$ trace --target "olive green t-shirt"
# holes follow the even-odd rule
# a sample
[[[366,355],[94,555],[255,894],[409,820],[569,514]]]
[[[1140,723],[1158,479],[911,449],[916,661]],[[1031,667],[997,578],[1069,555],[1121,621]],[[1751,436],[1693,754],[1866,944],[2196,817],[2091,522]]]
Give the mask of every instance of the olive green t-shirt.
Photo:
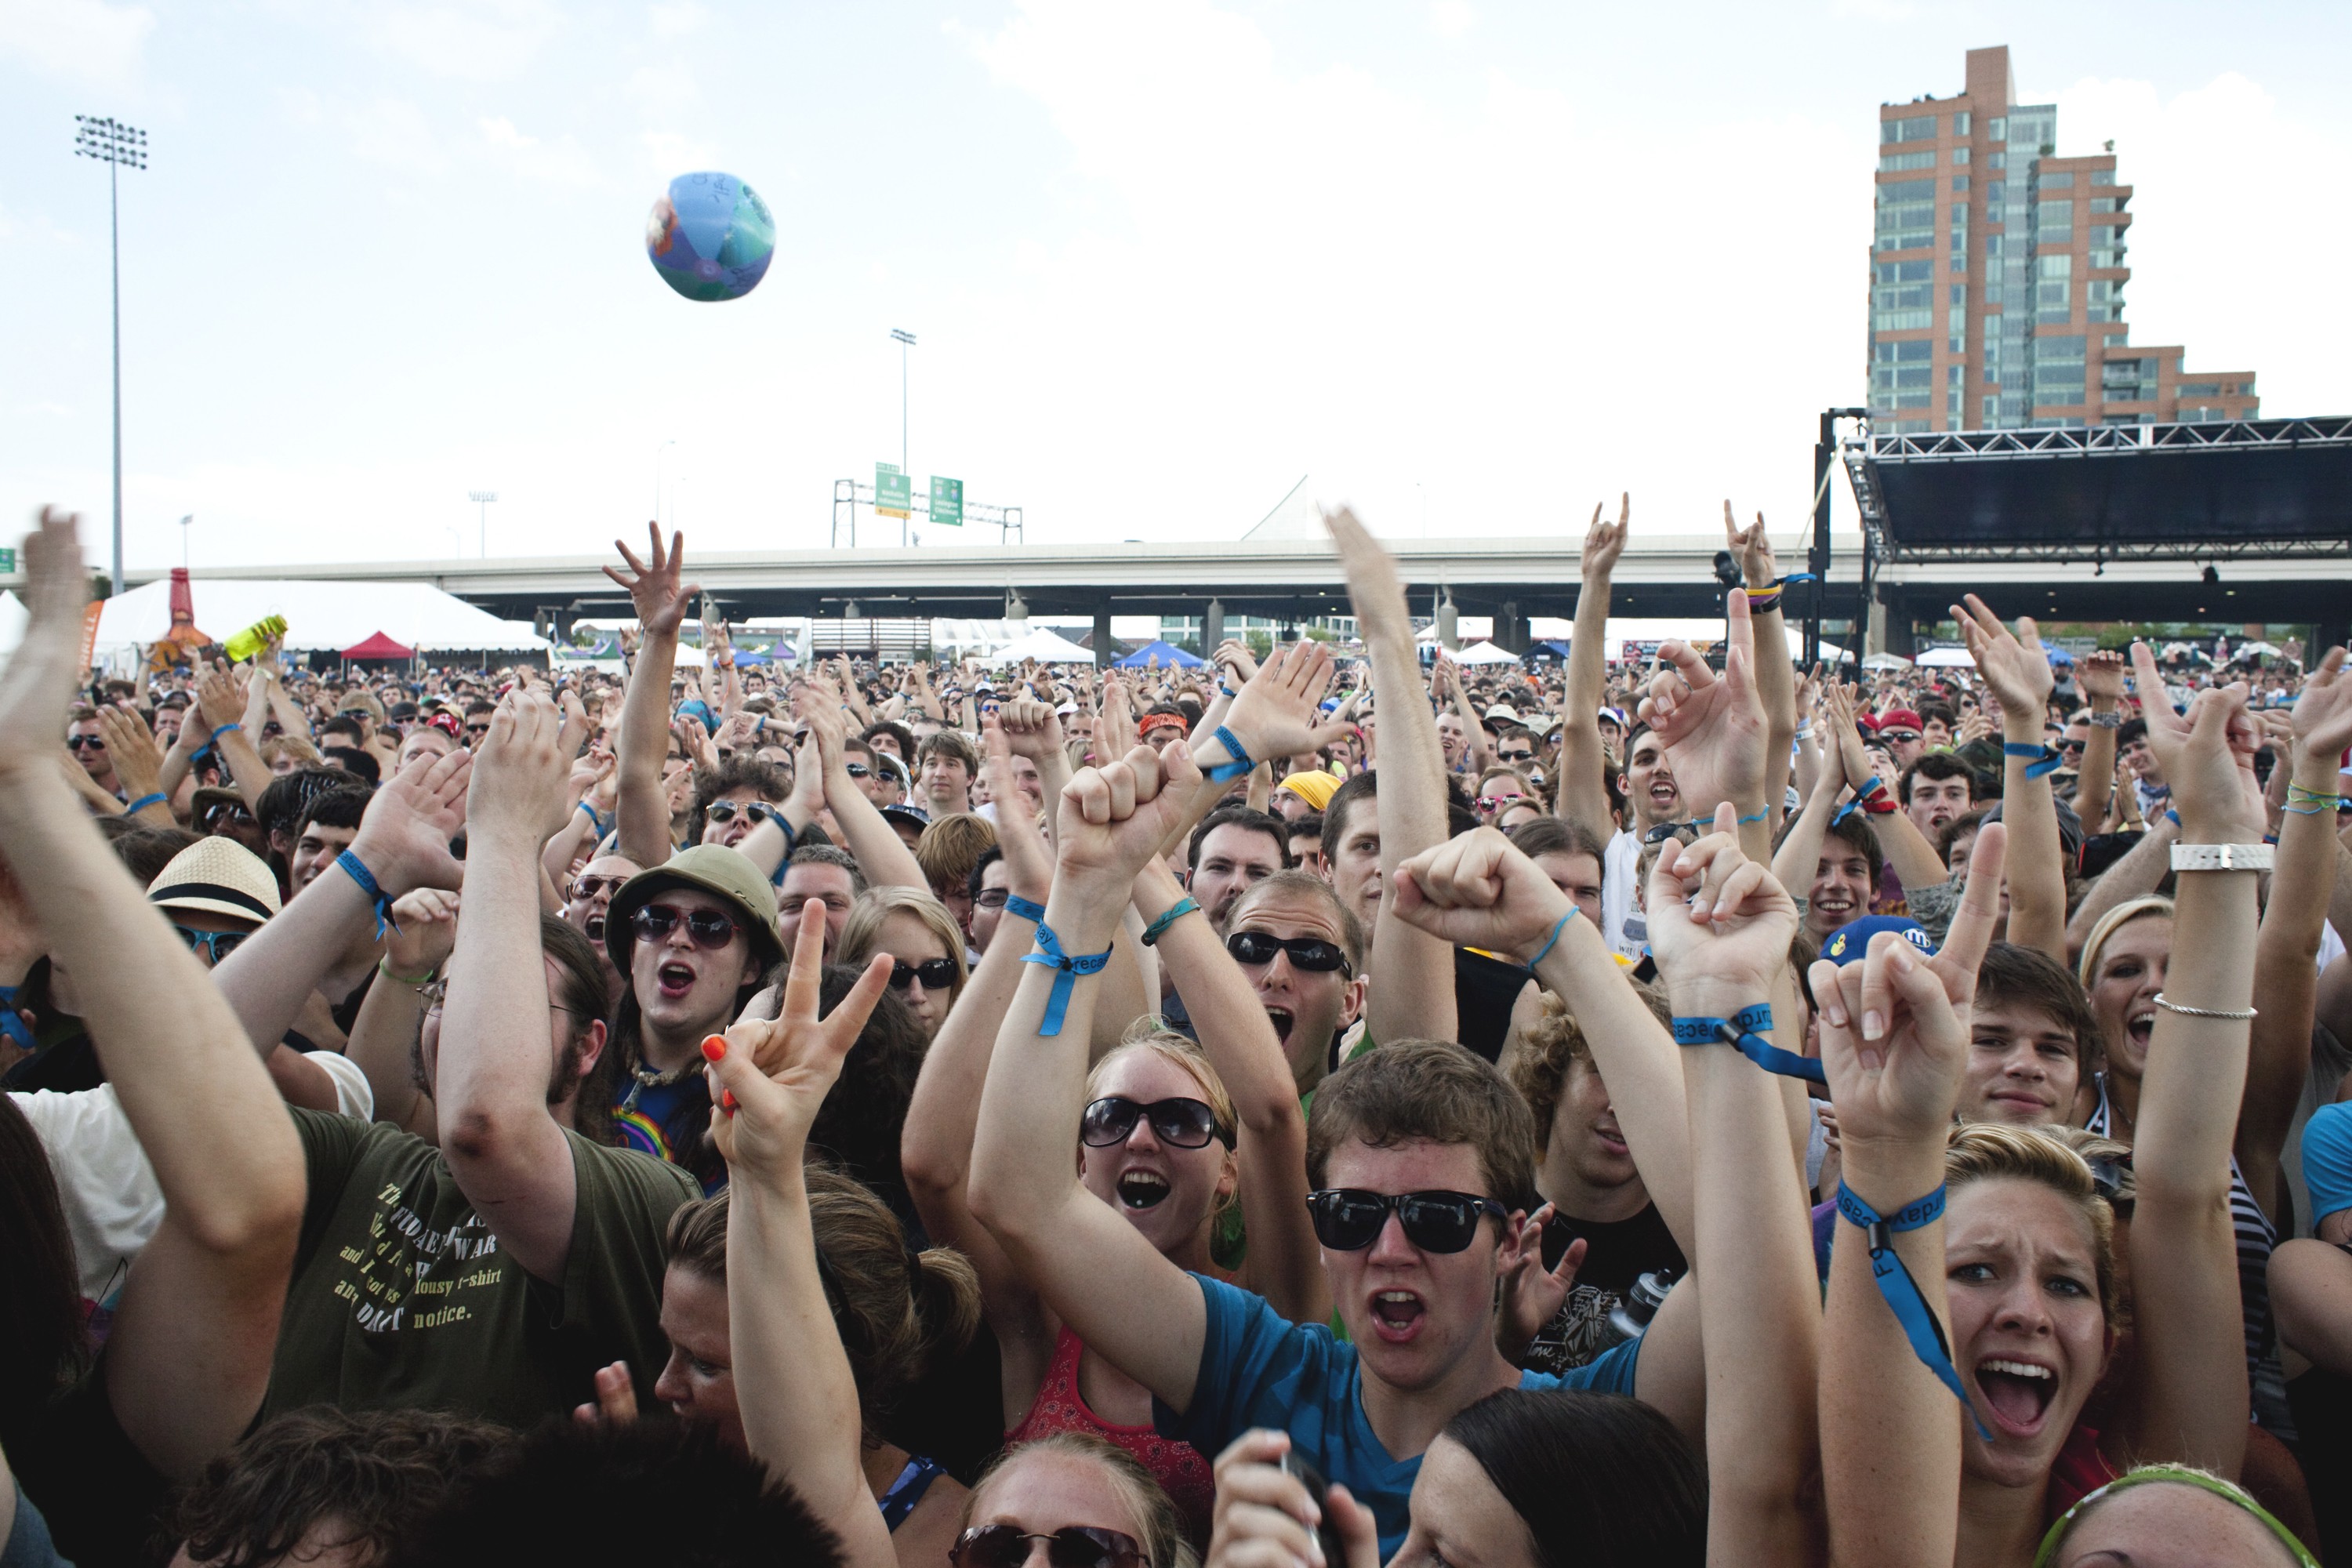
[[[640,1153],[597,1145],[566,1131],[576,1182],[574,1230],[560,1285],[533,1278],[499,1247],[437,1149],[399,1128],[293,1109],[308,1163],[309,1197],[263,1416],[320,1402],[350,1407],[441,1408],[522,1427],[593,1398],[592,1373],[618,1359],[629,1363],[644,1405],[668,1352],[658,1323],[665,1227],[671,1213],[698,1192],[685,1172]]]

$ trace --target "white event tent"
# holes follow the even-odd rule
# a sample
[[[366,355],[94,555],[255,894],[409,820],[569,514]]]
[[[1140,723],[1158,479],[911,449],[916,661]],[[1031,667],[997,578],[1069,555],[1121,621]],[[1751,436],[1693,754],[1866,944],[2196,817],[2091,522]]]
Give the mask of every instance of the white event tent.
[[[1465,665],[1512,664],[1517,662],[1517,657],[1501,648],[1490,641],[1482,640],[1461,649],[1452,656],[1456,663]]]
[[[508,622],[427,584],[204,578],[190,584],[195,626],[219,642],[275,614],[289,623],[283,646],[290,652],[336,651],[357,645],[380,632],[406,647],[426,651],[547,652],[549,645],[525,623]],[[161,578],[104,602],[95,644],[100,658],[163,638],[171,625],[171,582]]]
[[[1048,664],[1095,662],[1096,656],[1090,649],[1076,644],[1045,627],[1038,627],[1026,636],[1003,647],[988,656],[987,662],[993,668],[1002,668],[1031,659]]]

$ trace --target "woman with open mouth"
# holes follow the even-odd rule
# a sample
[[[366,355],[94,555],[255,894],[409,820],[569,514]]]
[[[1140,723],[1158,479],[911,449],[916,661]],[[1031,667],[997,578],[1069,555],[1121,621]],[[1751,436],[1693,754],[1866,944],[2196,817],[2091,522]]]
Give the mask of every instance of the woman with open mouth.
[[[2118,1331],[2116,1236],[2103,1174],[2060,1131],[1987,1123],[1950,1127],[1969,1051],[1974,966],[1916,956],[1884,936],[1863,964],[1815,966],[1823,1050],[1846,1152],[1822,1359],[1822,1444],[1832,1553],[1837,1562],[2029,1565],[2054,1520],[2133,1464],[2180,1463],[2234,1479],[2247,1453],[2249,1394],[2229,1213],[2229,1157],[2246,1079],[2259,920],[2254,869],[2269,854],[2247,844],[2233,744],[2250,734],[2241,689],[2201,692],[2187,716],[2151,712],[2151,738],[2173,779],[2184,847],[2163,997],[2138,1058],[2134,1211],[2126,1239],[2135,1342],[2096,1430],[2084,1421],[2086,1405],[2113,1364]],[[1976,866],[1956,925],[1993,920],[1990,879]],[[2001,854],[1988,827],[1976,858]]]

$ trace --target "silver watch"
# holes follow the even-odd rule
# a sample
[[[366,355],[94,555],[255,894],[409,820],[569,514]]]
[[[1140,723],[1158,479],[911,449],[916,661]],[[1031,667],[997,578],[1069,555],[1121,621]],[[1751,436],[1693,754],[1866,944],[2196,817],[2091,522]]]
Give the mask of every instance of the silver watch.
[[[2268,871],[2273,868],[2274,847],[2267,844],[2175,844],[2170,847],[2170,867],[2176,871]]]

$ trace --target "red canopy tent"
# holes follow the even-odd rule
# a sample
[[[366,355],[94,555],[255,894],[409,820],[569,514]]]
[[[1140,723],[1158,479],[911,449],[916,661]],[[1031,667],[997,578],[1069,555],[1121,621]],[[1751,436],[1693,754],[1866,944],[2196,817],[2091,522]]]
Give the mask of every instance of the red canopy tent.
[[[346,660],[408,660],[415,657],[415,650],[400,644],[380,630],[362,642],[342,650],[340,657]]]

